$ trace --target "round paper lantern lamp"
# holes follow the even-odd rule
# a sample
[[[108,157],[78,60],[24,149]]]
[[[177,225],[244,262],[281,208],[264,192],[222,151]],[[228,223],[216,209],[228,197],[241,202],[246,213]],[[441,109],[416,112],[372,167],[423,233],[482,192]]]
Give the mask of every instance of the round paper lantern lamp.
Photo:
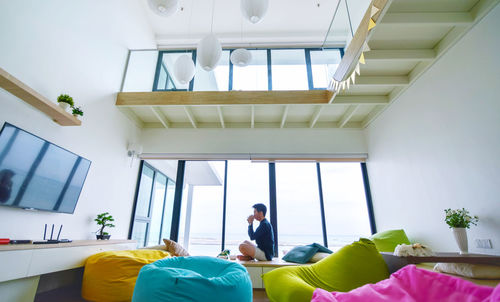
[[[251,52],[246,49],[241,48],[233,51],[230,58],[232,64],[240,67],[244,67],[248,65],[251,61],[252,57]]]
[[[195,66],[193,61],[189,55],[186,54],[181,56],[175,61],[174,66],[174,75],[177,80],[180,84],[185,85],[189,83],[193,78],[195,74]]]
[[[211,34],[204,38],[198,43],[197,48],[197,58],[198,62],[205,71],[210,71],[214,69],[218,64],[222,53],[222,49],[221,45],[219,41],[215,35]]]
[[[178,9],[179,4],[179,0],[148,0],[148,4],[151,9],[152,10],[158,15],[163,17],[167,17],[174,14]]]
[[[241,9],[244,17],[254,24],[260,22],[266,13],[268,8],[269,0],[241,0]]]

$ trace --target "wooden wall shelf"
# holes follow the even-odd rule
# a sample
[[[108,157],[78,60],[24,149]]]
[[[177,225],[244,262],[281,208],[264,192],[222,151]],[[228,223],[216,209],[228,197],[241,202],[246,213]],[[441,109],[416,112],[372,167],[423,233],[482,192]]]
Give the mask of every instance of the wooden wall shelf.
[[[81,125],[81,121],[69,113],[65,111],[55,103],[49,100],[22,82],[1,68],[0,69],[0,87],[4,89],[47,115],[57,123],[62,126],[77,126]]]

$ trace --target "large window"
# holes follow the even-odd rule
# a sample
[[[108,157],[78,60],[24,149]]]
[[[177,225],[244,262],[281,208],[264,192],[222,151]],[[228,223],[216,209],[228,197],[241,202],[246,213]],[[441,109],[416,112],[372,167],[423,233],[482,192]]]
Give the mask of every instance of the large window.
[[[272,90],[308,90],[309,88],[305,54],[304,49],[286,49],[282,50],[271,50],[272,82]]]
[[[233,69],[232,86],[232,90],[242,90],[246,91],[257,90],[268,90],[268,71],[267,50],[250,50],[252,57],[251,63],[247,66],[243,67],[232,65]]]
[[[317,172],[315,163],[276,163],[276,181],[278,228],[279,240],[279,254],[282,256],[284,252],[289,250],[295,246],[310,244],[316,242],[323,245],[321,217]]]
[[[229,61],[230,51],[225,49],[222,53],[219,63],[215,69],[211,71],[206,71],[198,64],[196,64],[196,71],[194,79],[194,91],[227,91],[229,88]]]
[[[296,246],[310,244],[317,242],[335,250],[360,238],[368,236],[375,230],[370,205],[372,199],[367,199],[366,185],[367,176],[363,164],[339,162],[285,162],[269,163],[244,160],[228,160],[224,161],[179,161],[179,172],[185,176],[174,183],[164,175],[147,164],[143,165],[137,193],[137,200],[132,238],[140,241],[138,246],[157,244],[161,238],[170,238],[178,241],[193,255],[216,255],[223,249],[230,249],[233,254],[239,254],[238,245],[245,240],[249,240],[247,232],[248,225],[246,218],[253,213],[252,205],[263,202],[268,208],[266,218],[270,221],[275,231],[275,247],[279,256]],[[174,187],[182,188],[181,194],[174,194]],[[254,222],[254,227],[258,227],[258,222]]]
[[[264,163],[253,163],[250,161],[234,161],[228,161],[227,181],[226,214],[225,243],[225,248],[231,250],[231,253],[238,253],[238,246],[244,240],[249,240],[247,230],[248,228],[247,217],[253,214],[253,210],[252,206],[257,203],[263,203],[269,208],[269,173],[268,164]],[[266,215],[269,221],[269,213]],[[255,222],[255,228],[259,223]]]
[[[368,212],[363,183],[362,171],[359,163],[320,163],[322,182],[328,244],[331,248],[336,249],[362,237],[370,236],[370,226],[368,218]]]
[[[173,197],[174,193],[172,189],[175,183],[159,171],[143,161],[141,167],[141,171],[135,206],[135,210],[131,232],[131,239],[137,240],[137,247],[157,245],[161,243],[161,239],[164,238],[164,234],[170,231],[170,224],[172,215]]]
[[[163,51],[159,52],[154,83],[152,91],[178,90],[201,91],[216,91],[239,90],[251,91],[256,90],[297,90],[326,89],[329,80],[336,70],[343,52],[342,48],[334,48],[316,49],[308,48],[306,49],[249,49],[252,59],[249,65],[244,67],[235,66],[230,61],[231,48],[223,50],[218,66],[214,70],[207,72],[196,64],[196,72],[194,79],[190,83],[182,85],[175,79],[173,67],[178,57],[187,54],[192,57],[194,62],[196,63],[196,50]]]
[[[180,230],[179,242],[186,248],[191,255],[210,255],[215,256],[221,251],[222,235],[222,222],[223,212],[225,161],[190,161],[186,163],[184,180],[183,201],[183,206],[181,211]]]

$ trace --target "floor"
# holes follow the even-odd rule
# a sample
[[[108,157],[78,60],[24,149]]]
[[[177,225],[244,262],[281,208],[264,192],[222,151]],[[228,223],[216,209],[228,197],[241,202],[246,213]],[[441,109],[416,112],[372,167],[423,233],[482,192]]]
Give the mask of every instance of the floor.
[[[41,294],[37,294],[36,299],[35,297],[35,302],[56,302],[60,301],[69,302],[85,302],[85,300],[81,297],[79,288],[67,287],[68,288],[63,288],[46,292]],[[253,289],[253,302],[268,302],[269,300],[264,289]]]

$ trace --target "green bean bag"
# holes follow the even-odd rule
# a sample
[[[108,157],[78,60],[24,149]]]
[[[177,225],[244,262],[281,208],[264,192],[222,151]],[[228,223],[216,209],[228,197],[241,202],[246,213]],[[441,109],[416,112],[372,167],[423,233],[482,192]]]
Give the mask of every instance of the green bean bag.
[[[388,269],[385,262],[373,243],[369,240],[363,238],[358,241],[346,246],[315,264],[302,266],[292,266],[279,268],[262,275],[268,298],[273,302],[282,302],[289,301],[298,302],[311,300],[313,293],[316,288],[321,288],[330,292],[335,291],[346,292],[369,283],[375,283],[389,277]]]
[[[252,302],[252,286],[249,274],[243,266],[237,263],[213,257],[200,256],[194,257],[176,257],[159,260],[142,268],[136,282],[132,300],[134,302],[148,302],[153,301],[157,302],[170,301],[231,301]]]

